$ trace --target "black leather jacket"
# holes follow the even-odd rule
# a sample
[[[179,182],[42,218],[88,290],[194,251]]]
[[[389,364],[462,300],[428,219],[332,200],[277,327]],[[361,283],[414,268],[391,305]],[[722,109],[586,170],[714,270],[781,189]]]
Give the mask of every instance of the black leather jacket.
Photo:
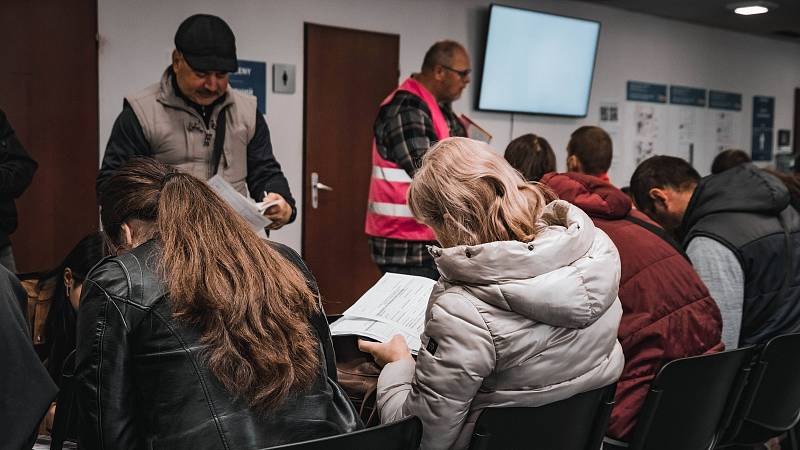
[[[200,355],[199,330],[177,323],[172,319],[169,298],[157,274],[158,247],[156,241],[150,241],[123,255],[106,259],[93,269],[85,281],[78,321],[76,376],[80,422],[79,438],[81,449],[99,449],[259,449],[275,445],[349,432],[362,426],[352,405],[335,381],[336,373],[330,333],[323,314],[309,319],[320,338],[320,364],[317,381],[310,390],[292,397],[279,409],[262,416],[250,409],[245,402],[232,397],[205,365]],[[269,243],[302,269],[313,284],[313,279],[296,253],[281,244]]]

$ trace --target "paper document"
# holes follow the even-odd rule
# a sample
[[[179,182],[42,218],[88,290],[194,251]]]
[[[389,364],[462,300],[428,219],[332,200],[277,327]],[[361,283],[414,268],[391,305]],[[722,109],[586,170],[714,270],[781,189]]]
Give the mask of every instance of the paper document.
[[[467,116],[463,114],[459,117],[466,128],[467,136],[471,139],[482,141],[486,143],[490,143],[492,139],[492,135],[486,130],[480,126]]]
[[[272,200],[274,201],[266,202],[259,202],[255,203],[259,213],[263,215],[266,210],[273,206],[278,204],[280,200]]]
[[[243,218],[250,226],[253,231],[263,233],[264,228],[271,223],[271,220],[262,215],[256,202],[242,195],[229,183],[219,175],[215,175],[207,181],[207,184]]]
[[[416,354],[421,345],[420,336],[424,330],[424,317],[431,292],[436,282],[428,278],[392,273],[387,273],[349,308],[344,312],[343,317],[334,322],[330,327],[332,335],[358,335],[386,342],[396,333],[404,336],[412,353]]]
[[[330,328],[332,335],[336,336],[341,335],[355,335],[370,338],[380,342],[387,342],[393,335],[400,334],[405,338],[411,352],[416,355],[421,345],[420,337],[420,333],[414,333],[387,323],[363,318],[344,316],[331,324]]]
[[[51,447],[51,435],[43,435],[39,434],[37,438],[35,443],[31,450],[49,450]],[[76,443],[66,439],[63,443],[61,448],[66,450],[78,448]]]

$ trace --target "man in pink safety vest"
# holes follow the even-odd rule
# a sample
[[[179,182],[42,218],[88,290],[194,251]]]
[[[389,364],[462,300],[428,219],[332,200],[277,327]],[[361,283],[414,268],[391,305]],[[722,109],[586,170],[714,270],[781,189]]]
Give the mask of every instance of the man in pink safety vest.
[[[432,230],[414,219],[407,204],[406,195],[411,179],[418,168],[425,153],[435,142],[450,136],[466,136],[466,129],[453,112],[449,104],[460,97],[470,80],[470,59],[463,45],[453,41],[440,41],[433,45],[425,55],[421,70],[407,79],[382,102],[374,127],[374,139],[372,149],[372,172],[365,228],[373,259],[383,273],[390,272],[418,275],[436,279],[439,275],[432,257],[425,246],[436,243]]]

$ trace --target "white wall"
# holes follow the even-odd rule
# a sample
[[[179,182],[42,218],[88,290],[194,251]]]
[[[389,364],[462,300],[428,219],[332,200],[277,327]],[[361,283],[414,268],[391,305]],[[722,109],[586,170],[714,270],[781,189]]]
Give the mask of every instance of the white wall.
[[[273,146],[297,200],[302,203],[303,23],[307,22],[400,34],[401,78],[418,69],[425,51],[435,41],[446,38],[462,41],[474,53],[483,45],[482,16],[487,12],[489,0],[230,0],[223,2],[216,0],[98,0],[99,57],[99,96],[101,157],[115,117],[121,109],[123,96],[156,81],[169,62],[174,33],[182,19],[199,12],[221,15],[232,27],[237,37],[238,57],[268,62],[267,121],[271,129]],[[792,127],[793,89],[800,86],[800,45],[678,22],[594,5],[564,0],[508,0],[506,4],[602,21],[602,28],[588,116],[583,119],[514,115],[514,137],[532,131],[547,138],[556,151],[559,168],[565,169],[565,147],[571,132],[580,125],[599,123],[599,103],[604,100],[624,101],[627,79],[701,87],[743,93],[742,144],[749,150],[752,95],[776,96],[775,129]],[[510,139],[511,125],[510,114],[474,112],[474,85],[470,85],[454,108],[467,114],[494,134],[493,146],[501,152]],[[297,92],[291,96],[271,93],[271,66],[274,62],[297,65]],[[273,234],[273,238],[300,250],[302,216],[295,223]],[[624,132],[615,143],[615,161],[630,152],[630,137]],[[612,172],[613,180],[620,185],[626,184],[632,167]],[[352,157],[369,157],[367,150]],[[695,160],[710,161],[712,154]],[[482,62],[473,60],[476,69]]]

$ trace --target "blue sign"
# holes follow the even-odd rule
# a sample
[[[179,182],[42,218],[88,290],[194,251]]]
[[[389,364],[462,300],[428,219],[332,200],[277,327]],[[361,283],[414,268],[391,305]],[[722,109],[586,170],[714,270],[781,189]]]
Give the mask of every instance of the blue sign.
[[[242,60],[238,60],[239,67],[237,72],[231,73],[229,83],[232,88],[247,94],[257,97],[257,107],[262,114],[266,114],[266,63],[264,62]]]
[[[635,81],[627,81],[627,101],[639,101],[661,103],[666,103],[667,99],[667,85],[657,84]]]
[[[751,156],[753,161],[768,161],[772,159],[773,137],[775,97],[753,96],[753,115],[752,138]]]
[[[706,106],[706,89],[672,85],[670,88],[670,103],[673,104],[693,106],[702,107]]]
[[[737,111],[741,111],[742,107],[742,95],[738,93],[725,92],[723,91],[710,90],[708,102],[709,108],[726,110]]]

